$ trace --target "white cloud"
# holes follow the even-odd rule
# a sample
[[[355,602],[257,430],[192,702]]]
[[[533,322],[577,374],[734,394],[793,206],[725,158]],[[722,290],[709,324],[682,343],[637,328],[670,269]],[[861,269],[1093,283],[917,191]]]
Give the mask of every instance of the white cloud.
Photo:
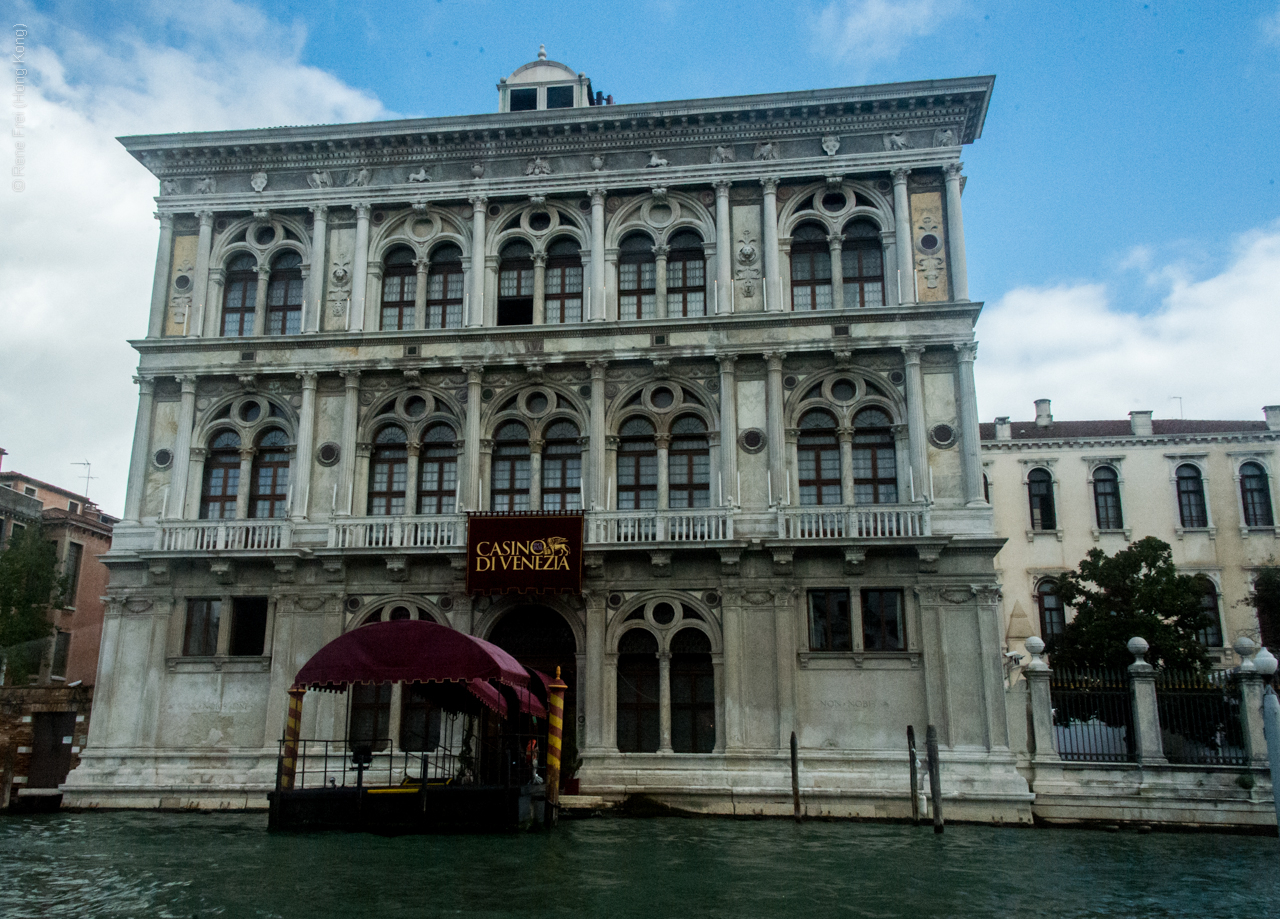
[[[960,0],[833,0],[812,18],[810,25],[814,35],[814,50],[821,55],[839,58],[864,67],[877,62],[894,60],[909,41],[931,34],[960,9]]]
[[[1280,8],[1260,18],[1259,22],[1260,30],[1265,40],[1275,44],[1280,44]]]
[[[1237,238],[1230,264],[1216,275],[1198,281],[1190,279],[1180,265],[1148,265],[1148,281],[1162,284],[1166,292],[1159,310],[1143,315],[1119,309],[1106,285],[1084,283],[1068,286],[1014,289],[984,311],[977,330],[981,345],[976,371],[983,421],[1005,413],[1017,419],[1032,418],[1034,398],[1052,398],[1054,416],[1061,419],[1124,419],[1131,410],[1153,409],[1157,417],[1178,417],[1178,403],[1170,397],[1182,396],[1185,418],[1261,420],[1263,404],[1280,404],[1280,325],[1277,321],[1276,277],[1280,276],[1280,227],[1279,223]]]
[[[81,471],[69,464],[89,458],[95,477],[89,492],[108,512],[121,513],[136,407],[136,388],[129,382],[138,357],[125,340],[145,336],[158,228],[151,214],[157,181],[114,140],[117,135],[368,120],[388,115],[378,100],[299,60],[306,35],[297,27],[275,24],[255,10],[232,2],[208,2],[155,13],[140,24],[148,33],[169,35],[167,44],[144,42],[135,31],[89,35],[26,11],[29,76],[25,191],[17,193],[4,183],[0,235],[0,445],[9,451],[5,467],[73,488]]]

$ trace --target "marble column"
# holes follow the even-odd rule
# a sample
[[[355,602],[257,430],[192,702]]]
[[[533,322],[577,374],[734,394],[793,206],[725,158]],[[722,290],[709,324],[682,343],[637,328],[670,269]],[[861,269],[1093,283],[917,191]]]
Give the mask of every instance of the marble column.
[[[843,236],[838,233],[828,235],[828,240],[830,253],[831,273],[832,309],[844,309],[843,281],[842,250]]]
[[[471,196],[468,200],[472,208],[472,228],[470,293],[466,307],[464,322],[467,328],[477,328],[483,325],[486,279],[485,260],[486,240],[486,210],[489,200],[484,196]]]
[[[271,271],[269,265],[260,263],[257,272],[258,278],[256,288],[252,336],[263,336],[267,334],[267,320],[266,316],[268,291]]]
[[[671,435],[666,433],[657,433],[655,437],[657,456],[657,507],[661,510],[669,509],[669,451]]]
[[[977,347],[976,342],[956,346],[958,366],[958,421],[960,426],[962,470],[966,505],[973,506],[986,504],[983,493],[980,448],[980,434],[975,381],[973,368]]]
[[[671,706],[670,672],[671,654],[666,651],[662,651],[658,654],[659,664],[660,738],[659,753],[672,753],[672,729]]]
[[[958,301],[969,301],[966,258],[961,201],[961,176],[964,163],[956,162],[944,167],[946,190],[947,212],[947,230],[950,258],[951,299]]]
[[[542,465],[542,453],[545,441],[540,438],[531,437],[529,441],[530,461],[529,510],[541,510]]]
[[[842,503],[847,506],[853,506],[856,502],[855,497],[852,444],[854,430],[849,427],[839,427],[837,433],[841,458],[840,472]]]
[[[591,286],[588,294],[590,310],[589,321],[604,321],[606,317],[605,236],[605,201],[607,190],[601,187],[589,190],[591,202]]]
[[[715,314],[720,315],[732,312],[732,248],[729,195],[730,181],[719,181],[714,184],[716,200],[716,260],[717,274]]]
[[[207,295],[210,305],[204,312],[204,316],[200,323],[205,337],[220,337],[222,331],[221,324],[221,308],[226,275],[225,268],[217,267],[210,270],[210,281]]]
[[[774,505],[780,505],[786,502],[786,491],[784,439],[784,393],[782,380],[784,355],[780,352],[769,351],[763,354],[767,367],[766,388],[766,431],[769,468],[769,485],[772,491]]]
[[[777,214],[777,190],[778,180],[772,176],[760,180],[763,187],[762,222],[765,297],[767,298],[766,309],[770,312],[779,312],[784,310],[784,299],[782,293]]]
[[[469,364],[464,366],[468,387],[465,423],[464,456],[464,482],[461,490],[462,500],[460,510],[482,510],[480,499],[480,465],[479,448],[481,436],[481,415],[483,366],[479,364]]]
[[[365,305],[368,284],[369,228],[371,206],[367,204],[354,204],[353,208],[357,219],[353,258],[352,287],[351,299],[347,319],[349,331],[363,331],[365,327]]]
[[[344,404],[338,492],[336,503],[336,515],[343,516],[351,514],[354,498],[356,452],[360,380],[360,371],[356,370],[340,371],[344,378]]]
[[[252,482],[252,468],[255,451],[252,445],[240,447],[240,467],[236,506],[236,519],[247,519],[250,515],[250,501]]]
[[[545,281],[546,253],[537,251],[534,256],[533,304],[533,311],[532,324],[537,325],[545,324]]]
[[[305,371],[295,374],[302,381],[302,402],[300,410],[295,467],[292,474],[292,505],[289,509],[291,520],[304,521],[309,515],[309,495],[313,458],[316,394],[318,375],[315,371]]]
[[[597,749],[604,746],[603,722],[604,718],[604,661],[608,614],[606,592],[588,589],[582,592],[585,609],[586,638],[585,643],[586,666],[579,674],[579,696],[582,700],[586,724],[583,741],[580,745],[583,749]]]
[[[214,217],[212,210],[201,210],[196,213],[199,223],[199,230],[196,259],[194,271],[191,308],[188,312],[185,333],[187,337],[200,337],[205,310],[214,307],[207,303],[209,274],[211,254],[213,221]]]
[[[357,442],[355,453],[356,458],[354,482],[354,492],[367,497],[372,452],[373,444],[366,442]],[[368,514],[367,498],[361,502],[361,517]],[[354,512],[355,504],[353,498],[350,506],[352,516],[355,516]]]
[[[895,245],[897,256],[897,269],[899,276],[899,304],[915,303],[914,264],[912,254],[913,245],[912,240],[909,201],[907,191],[907,180],[910,170],[905,168],[897,168],[892,171],[894,197]]]
[[[667,319],[667,260],[669,253],[669,247],[665,245],[654,245],[653,250],[655,257],[655,319]]]
[[[200,445],[190,449],[191,458],[188,474],[189,480],[196,485],[188,496],[188,506],[184,512],[184,518],[189,519],[195,519],[199,517],[205,466],[208,450]]]
[[[129,523],[137,523],[140,519],[144,499],[146,470],[151,450],[151,431],[153,420],[154,390],[154,379],[146,376],[135,376],[134,381],[139,387],[139,398],[130,463],[124,520]]]
[[[367,266],[367,279],[365,299],[366,304],[364,329],[372,331],[382,329],[381,316],[382,288],[382,279],[383,267],[381,263],[375,263]]]
[[[425,257],[415,259],[414,264],[416,271],[416,280],[414,304],[414,317],[412,327],[416,330],[423,330],[426,326],[426,309],[427,289],[429,273],[429,259]]]
[[[724,355],[719,357],[720,378],[719,382],[720,411],[721,471],[723,479],[721,502],[725,504],[733,504],[737,498],[737,472],[736,461],[737,445],[735,355]]]
[[[172,519],[182,519],[185,511],[195,409],[196,377],[192,375],[184,375],[177,378],[181,386],[180,408],[174,445],[174,455],[172,465],[172,485],[168,503],[169,515]]]
[[[407,444],[406,480],[405,515],[414,515],[418,514],[420,453],[422,444],[411,442]]]
[[[589,507],[604,509],[606,474],[606,459],[605,396],[607,363],[603,361],[593,361],[588,364],[591,375],[591,403],[589,423],[590,457],[590,475],[588,483]]]
[[[325,296],[325,287],[328,265],[326,254],[327,246],[327,215],[328,207],[324,205],[314,205],[309,208],[314,217],[312,249],[310,263],[312,267],[307,298],[308,308],[304,317],[303,331],[314,333],[320,330],[324,310]]]
[[[479,442],[479,464],[477,509],[482,510],[488,509],[491,502],[490,489],[492,466],[492,458],[495,442],[493,438],[481,438]]]
[[[905,387],[910,465],[912,478],[909,484],[908,493],[914,492],[915,500],[926,498],[928,491],[928,473],[926,441],[926,427],[921,360],[924,347],[903,347],[905,370]]]
[[[157,338],[163,336],[170,284],[169,280],[172,260],[173,232],[173,213],[158,212],[153,215],[160,222],[160,230],[153,284],[152,298],[149,318],[147,338]],[[196,305],[193,301],[188,311],[188,322],[192,322],[192,314]]]

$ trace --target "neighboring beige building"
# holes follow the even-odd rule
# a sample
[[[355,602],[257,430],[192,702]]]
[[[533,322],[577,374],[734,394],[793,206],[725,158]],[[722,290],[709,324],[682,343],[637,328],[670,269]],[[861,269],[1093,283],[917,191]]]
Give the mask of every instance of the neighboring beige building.
[[[1227,667],[1238,662],[1228,648],[1240,634],[1258,640],[1258,621],[1247,600],[1257,566],[1276,563],[1280,550],[1280,528],[1276,527],[1276,453],[1280,438],[1280,406],[1265,407],[1265,421],[1153,420],[1151,411],[1131,412],[1129,420],[1055,421],[1047,399],[1037,400],[1034,421],[1012,422],[1006,417],[981,426],[983,467],[997,532],[1007,540],[995,559],[1003,595],[1002,606],[1006,649],[1021,654],[1025,637],[1036,634],[1049,641],[1072,616],[1058,601],[1049,579],[1075,567],[1093,547],[1110,554],[1143,537],[1156,536],[1173,546],[1173,559],[1182,572],[1207,575],[1215,587],[1204,603],[1218,623],[1201,634],[1216,663]]]

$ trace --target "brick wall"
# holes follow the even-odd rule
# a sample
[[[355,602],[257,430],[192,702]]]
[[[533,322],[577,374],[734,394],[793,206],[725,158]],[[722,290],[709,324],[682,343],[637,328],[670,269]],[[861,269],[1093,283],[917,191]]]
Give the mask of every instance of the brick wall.
[[[87,740],[92,697],[92,687],[47,686],[0,687],[0,809],[11,806],[28,783],[31,766],[34,737],[34,715],[43,712],[75,712],[75,720],[71,748],[71,769],[78,765],[80,751]]]

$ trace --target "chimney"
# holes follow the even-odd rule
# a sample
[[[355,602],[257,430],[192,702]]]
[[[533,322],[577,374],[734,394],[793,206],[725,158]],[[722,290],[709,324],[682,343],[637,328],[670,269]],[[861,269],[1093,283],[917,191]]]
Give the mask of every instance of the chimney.
[[[1266,423],[1268,431],[1280,431],[1280,405],[1270,405],[1263,408]]]
[[[1146,410],[1144,411],[1133,411],[1129,413],[1132,434],[1136,436],[1149,436],[1153,434],[1152,415],[1152,410]]]
[[[1046,398],[1035,400],[1036,414],[1036,422],[1037,426],[1044,427],[1051,426],[1053,422],[1052,414],[1050,410],[1051,400]]]
[[[1011,440],[1011,426],[1009,416],[998,416],[995,420],[995,432],[996,440],[1000,440],[1004,441]]]

